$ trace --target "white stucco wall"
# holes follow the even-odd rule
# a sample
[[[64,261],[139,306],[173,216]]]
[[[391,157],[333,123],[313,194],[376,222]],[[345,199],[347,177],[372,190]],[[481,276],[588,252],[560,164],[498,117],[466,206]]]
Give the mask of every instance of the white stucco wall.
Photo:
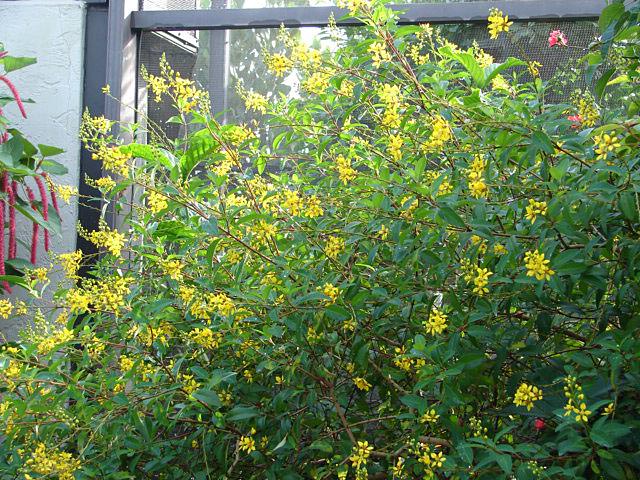
[[[26,105],[28,118],[23,120],[14,104],[7,107],[5,113],[32,143],[56,146],[64,149],[65,153],[55,158],[69,169],[68,175],[54,178],[57,183],[72,185],[77,187],[79,178],[80,143],[77,135],[82,112],[83,66],[85,6],[81,0],[0,0],[0,40],[11,55],[37,57],[38,63],[10,74],[11,79],[23,97],[32,99],[35,103]],[[74,200],[70,206],[60,201],[63,233],[61,237],[52,236],[51,247],[52,252],[67,252],[75,249],[76,239],[77,204]],[[13,339],[24,322],[0,320],[0,333],[9,339]],[[31,224],[21,220],[18,213],[18,238],[29,245],[31,236]],[[39,265],[48,265],[48,258],[41,242],[39,248]],[[23,250],[20,256],[28,259],[28,253]]]

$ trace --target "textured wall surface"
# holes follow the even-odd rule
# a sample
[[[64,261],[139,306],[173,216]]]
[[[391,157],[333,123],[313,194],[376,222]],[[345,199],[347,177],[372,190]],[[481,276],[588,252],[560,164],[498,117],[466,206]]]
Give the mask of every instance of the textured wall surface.
[[[38,63],[21,70],[11,73],[10,77],[23,97],[32,99],[35,103],[26,105],[28,118],[23,120],[14,104],[7,107],[6,114],[26,135],[30,141],[64,148],[65,153],[54,158],[68,168],[69,174],[55,179],[57,183],[78,186],[80,146],[78,132],[82,110],[83,59],[85,6],[83,2],[76,0],[0,0],[0,41],[12,55],[37,57]],[[52,252],[67,252],[75,249],[76,235],[77,205],[74,200],[70,206],[61,202],[62,226],[62,237],[52,236]],[[18,240],[26,244],[19,247],[19,256],[28,257],[25,246],[30,244],[31,225],[19,216]],[[0,319],[0,333],[10,339],[14,338],[20,328],[31,319],[25,318],[21,321],[10,322]],[[48,265],[48,257],[39,243],[39,265]],[[19,291],[13,298],[20,297]]]

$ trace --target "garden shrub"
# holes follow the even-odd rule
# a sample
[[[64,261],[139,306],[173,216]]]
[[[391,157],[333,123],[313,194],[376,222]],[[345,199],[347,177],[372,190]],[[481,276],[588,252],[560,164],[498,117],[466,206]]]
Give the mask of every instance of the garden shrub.
[[[248,108],[260,113],[261,121],[246,125],[220,125],[209,111],[207,95],[162,62],[158,77],[142,71],[153,99],[171,98],[184,135],[175,141],[164,140],[156,127],[149,127],[150,144],[123,142],[113,135],[111,121],[86,115],[81,136],[107,170],[118,176],[93,180],[105,195],[105,208],[126,216],[119,231],[105,221],[99,231],[81,233],[105,251],[87,278],[77,278],[82,252],[62,263],[68,275],[43,315],[53,321],[47,334],[29,332],[21,343],[4,347],[1,359],[6,389],[0,409],[5,437],[0,447],[5,478],[205,479],[388,478],[523,479],[638,478],[638,445],[640,266],[638,189],[640,128],[636,113],[637,13],[616,3],[606,9],[599,25],[604,35],[589,57],[590,73],[610,72],[594,91],[567,95],[566,103],[549,103],[536,64],[512,57],[497,65],[478,45],[464,51],[442,37],[434,26],[397,26],[397,15],[380,3],[348,0],[347,7],[366,24],[366,39],[339,44],[334,52],[319,52],[303,46],[283,30],[280,49],[266,53],[266,65],[280,79],[297,72],[301,95],[269,104],[259,92],[242,91]],[[511,35],[520,27],[493,10],[488,22],[493,36]],[[571,38],[553,30],[548,48],[571,48]],[[257,131],[273,131],[273,144],[261,146]],[[145,188],[140,202],[125,194],[132,186]],[[613,72],[607,66],[609,50],[616,55]],[[620,107],[607,106],[614,91]]]
[[[23,100],[17,88],[9,78],[10,73],[36,63],[36,58],[11,56],[0,42],[0,86],[7,92],[0,92],[0,281],[3,293],[12,293],[11,285],[20,285],[27,288],[46,279],[46,268],[35,268],[40,237],[40,229],[43,229],[42,240],[43,248],[47,253],[50,248],[50,234],[59,235],[61,229],[58,196],[68,202],[77,189],[67,185],[56,185],[50,176],[67,174],[67,168],[51,158],[62,153],[63,149],[43,144],[33,145],[12,123],[2,109],[11,103],[15,103],[22,117],[27,118],[27,112],[25,106],[30,100]],[[18,258],[18,235],[16,231],[16,216],[17,212],[32,222],[31,240],[28,246],[29,260]],[[0,316],[7,318],[14,308],[7,300],[0,300]],[[26,305],[21,304],[17,310],[26,314]],[[40,199],[37,201],[34,189],[38,192]],[[4,229],[8,225],[8,236]]]

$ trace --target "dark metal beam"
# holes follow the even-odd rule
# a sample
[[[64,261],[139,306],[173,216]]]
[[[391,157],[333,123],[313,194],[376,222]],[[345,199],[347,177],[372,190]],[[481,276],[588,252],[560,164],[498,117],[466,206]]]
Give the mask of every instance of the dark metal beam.
[[[346,10],[335,7],[286,7],[278,8],[208,10],[138,11],[133,14],[131,27],[135,30],[143,31],[164,30],[218,30],[256,28],[278,28],[282,23],[286,27],[327,27],[329,18],[332,13],[338,25],[347,26],[359,25],[358,21],[352,18],[345,18]],[[606,0],[502,0],[455,3],[394,5],[391,8],[400,11],[400,24],[431,23],[456,23],[485,22],[490,8],[499,8],[516,21],[538,21],[596,19],[607,4]]]

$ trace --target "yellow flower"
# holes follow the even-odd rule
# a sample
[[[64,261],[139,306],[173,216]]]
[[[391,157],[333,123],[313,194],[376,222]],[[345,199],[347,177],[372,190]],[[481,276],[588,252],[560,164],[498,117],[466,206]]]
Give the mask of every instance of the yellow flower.
[[[147,194],[147,203],[151,211],[156,214],[164,210],[168,207],[167,197],[160,193],[154,190],[150,190]]]
[[[66,328],[53,332],[40,341],[37,347],[38,354],[44,355],[48,354],[58,346],[64,343],[71,341],[74,337],[73,331]]]
[[[476,267],[475,275],[473,279],[474,286],[473,291],[476,295],[482,296],[487,293],[488,293],[489,289],[487,288],[489,275],[490,276],[494,274],[486,268]]]
[[[488,28],[490,35],[490,39],[497,39],[501,32],[508,32],[510,26],[514,23],[508,21],[508,16],[504,15],[502,11],[496,8],[492,8],[489,15],[488,20]]]
[[[609,153],[613,152],[617,149],[621,147],[620,139],[615,135],[610,135],[605,133],[601,135],[594,135],[594,141],[596,145],[594,152],[598,154],[597,158],[598,160],[603,159],[601,160],[607,159]]]
[[[209,328],[194,328],[188,335],[189,339],[198,345],[206,349],[214,349],[218,347],[223,336],[219,333],[215,332]]]
[[[542,201],[539,202],[531,198],[527,207],[526,208],[525,218],[527,218],[532,223],[534,223],[538,215],[546,215],[547,211],[547,206],[546,202]]]
[[[285,56],[281,54],[273,54],[266,57],[267,68],[274,73],[277,77],[282,77],[293,67],[293,63],[290,59]]]
[[[529,412],[533,407],[535,401],[542,400],[543,397],[542,392],[538,387],[529,385],[523,382],[519,387],[514,397],[514,404],[517,406],[525,406]]]
[[[505,246],[499,243],[496,243],[493,248],[494,254],[499,255],[503,255],[508,253],[508,251]]]
[[[439,115],[435,117],[435,118],[432,124],[433,129],[429,139],[423,148],[428,151],[432,151],[440,149],[453,138],[453,135],[451,127],[448,121]]]
[[[283,198],[282,207],[287,210],[290,215],[295,216],[300,215],[302,211],[303,207],[303,201],[300,197],[297,191],[286,189],[283,194]]]
[[[252,110],[265,114],[268,106],[268,101],[266,97],[258,93],[252,91],[247,93],[244,99],[245,103],[246,110]]]
[[[0,299],[0,317],[5,318],[3,319],[8,319],[11,314],[13,310],[13,306],[11,302],[10,301],[6,299],[2,299],[1,301]]]
[[[425,412],[421,417],[420,420],[421,423],[435,423],[438,419],[441,416],[436,413],[435,409],[431,409],[426,411]]]
[[[351,15],[355,15],[357,13],[365,7],[369,5],[369,0],[338,0],[336,5],[340,8],[347,8],[350,12]]]
[[[239,442],[239,450],[244,451],[248,454],[256,450],[255,441],[253,437],[251,436],[242,436]]]
[[[539,62],[535,61],[532,61],[528,62],[527,67],[529,71],[532,76],[537,77],[540,75],[539,68],[543,65]]]
[[[216,294],[209,294],[207,301],[209,308],[216,311],[223,316],[228,316],[233,315],[236,311],[236,307],[233,301],[224,293],[221,292]]]
[[[427,332],[431,335],[441,334],[447,327],[447,316],[444,312],[433,306],[428,321],[422,322]]]
[[[169,276],[172,279],[180,281],[183,277],[182,270],[185,266],[178,260],[170,260],[162,263],[162,267],[165,274]]]
[[[357,441],[357,444],[353,446],[352,453],[349,459],[352,462],[352,466],[358,469],[362,466],[366,465],[368,459],[374,448],[366,441]]]
[[[373,65],[377,68],[380,67],[383,62],[387,62],[391,61],[391,54],[387,51],[385,46],[383,42],[373,42],[369,47],[368,51],[372,56]]]
[[[325,246],[325,253],[329,258],[336,259],[340,253],[344,250],[345,246],[345,241],[341,238],[334,236],[330,236],[327,240]]]
[[[116,187],[116,182],[110,177],[102,177],[92,182],[96,188],[97,188],[106,192],[108,192],[114,188]]]
[[[110,85],[107,84],[102,87],[101,92],[106,95],[110,95],[111,91],[110,89]]]
[[[66,297],[66,301],[68,306],[72,313],[81,313],[85,312],[89,310],[90,297],[81,289],[72,289],[67,292]]]
[[[48,448],[44,443],[39,442],[24,463],[24,466],[26,470],[40,476],[54,477],[60,480],[74,480],[76,471],[80,469],[81,465],[80,461],[72,456],[70,453],[61,451],[54,448]]]
[[[353,380],[355,385],[358,389],[366,392],[370,390],[371,386],[371,384],[365,379],[361,377],[355,377]]]
[[[483,178],[486,167],[486,163],[484,159],[481,155],[475,155],[473,161],[465,172],[467,177],[469,188],[472,195],[476,198],[483,198],[487,196],[488,188]]]
[[[55,191],[58,195],[65,203],[69,204],[71,197],[78,195],[78,188],[68,185],[62,185],[54,184]]]
[[[333,285],[329,283],[325,283],[323,287],[322,288],[322,293],[331,299],[326,302],[330,303],[335,303],[340,293],[338,288]]]
[[[582,120],[582,124],[586,127],[591,127],[595,126],[600,117],[598,109],[592,96],[588,95],[584,97],[579,98],[575,101],[579,116]]]
[[[95,160],[102,161],[103,167],[107,170],[127,178],[128,175],[129,167],[128,161],[131,159],[131,155],[122,151],[119,146],[109,147],[105,145],[100,145],[97,151],[93,153],[93,157]]]
[[[321,205],[320,199],[315,195],[313,195],[306,200],[306,205],[304,215],[309,218],[315,218],[323,215],[324,211]]]
[[[388,237],[390,231],[388,227],[387,226],[383,224],[384,225],[381,225],[377,235],[382,240],[386,240]]]
[[[326,71],[319,71],[313,73],[310,77],[305,80],[301,83],[302,88],[313,94],[319,95],[326,92],[329,87],[329,82],[331,78],[332,72]]]
[[[614,412],[614,404],[615,403],[611,402],[605,408],[602,414],[604,416],[611,416]]]
[[[399,135],[389,135],[389,144],[387,150],[388,152],[395,161],[399,161],[402,156],[401,148],[404,142],[403,138]]]
[[[66,275],[70,279],[78,279],[77,273],[80,267],[81,262],[83,257],[82,251],[77,250],[74,252],[59,254],[58,258],[63,269]]]
[[[112,230],[104,223],[99,224],[99,230],[88,233],[82,232],[81,233],[86,233],[86,238],[98,247],[106,248],[110,253],[116,257],[120,255],[125,242],[125,236],[116,230]]]
[[[345,185],[349,182],[356,178],[357,171],[351,167],[351,160],[347,158],[340,154],[336,159],[336,167],[338,171],[339,178]]]
[[[550,280],[551,276],[555,273],[549,266],[551,260],[545,259],[545,254],[537,251],[529,251],[525,253],[525,265],[527,269],[527,276],[535,277],[538,280]]]

